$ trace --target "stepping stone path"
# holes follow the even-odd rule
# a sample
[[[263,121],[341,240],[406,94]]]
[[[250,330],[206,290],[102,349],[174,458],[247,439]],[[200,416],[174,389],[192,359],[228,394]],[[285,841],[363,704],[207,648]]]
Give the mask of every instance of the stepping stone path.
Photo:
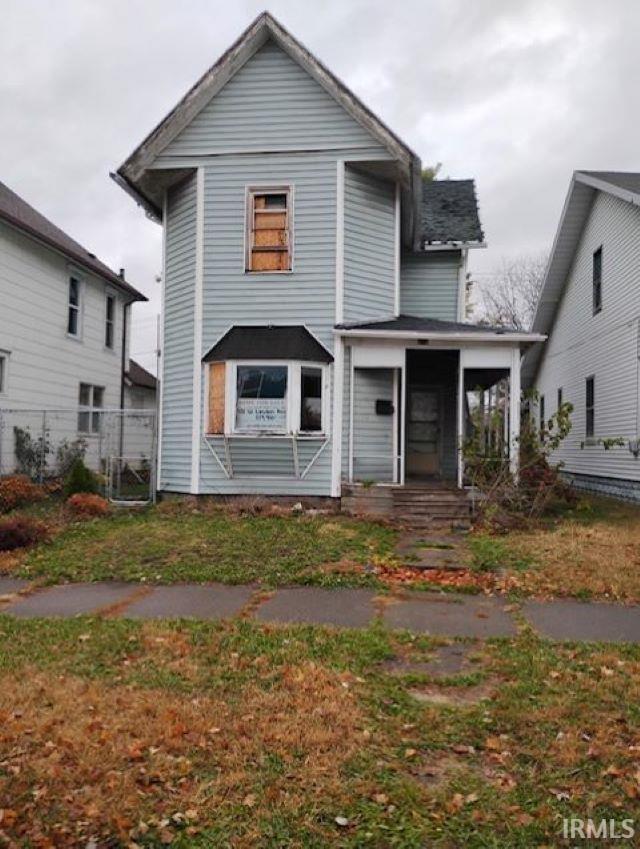
[[[387,672],[395,676],[412,675],[426,675],[434,679],[443,679],[465,674],[474,668],[469,659],[477,650],[477,646],[473,644],[457,643],[452,643],[435,649],[431,660],[420,662],[408,662],[399,657],[387,662],[384,667]]]
[[[6,609],[11,615],[21,618],[52,617],[70,617],[83,614],[88,614],[123,601],[130,595],[139,590],[139,586],[128,583],[116,583],[98,582],[94,583],[65,584],[54,586],[21,598]]]
[[[4,600],[4,596],[8,597],[25,589],[29,586],[29,582],[25,580],[8,577],[0,576],[0,601]]]
[[[465,534],[453,534],[429,536],[414,534],[405,534],[396,549],[396,556],[403,561],[403,565],[417,569],[445,569],[458,570],[468,568],[464,558]]]

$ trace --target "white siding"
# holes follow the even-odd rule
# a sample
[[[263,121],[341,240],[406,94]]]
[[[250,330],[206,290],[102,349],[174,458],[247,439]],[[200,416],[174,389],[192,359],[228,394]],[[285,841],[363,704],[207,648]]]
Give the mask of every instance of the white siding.
[[[104,407],[115,408],[120,407],[121,365],[121,341],[124,300],[110,285],[97,277],[74,268],[64,257],[0,221],[0,350],[9,352],[9,374],[5,392],[0,397],[0,409],[77,408],[80,382],[104,387]],[[81,331],[78,339],[67,335],[68,280],[71,273],[81,280]],[[34,437],[42,421],[34,414],[21,416],[4,414],[3,465],[7,471],[8,458],[13,449],[13,426],[29,427]],[[76,413],[64,413],[49,418],[52,459],[57,445],[64,439],[72,441],[78,437]],[[114,349],[105,348],[106,291],[116,295]],[[98,436],[87,436],[90,454],[97,447]]]
[[[578,246],[552,331],[543,354],[535,388],[545,396],[546,416],[553,414],[557,406],[557,388],[563,387],[563,400],[574,404],[572,432],[559,450],[555,459],[564,463],[566,471],[640,481],[640,460],[634,459],[626,446],[607,450],[597,445],[581,445],[585,440],[585,381],[588,376],[595,375],[595,438],[621,437],[626,441],[638,436],[638,368],[640,305],[640,209],[618,198],[598,192]],[[592,315],[592,252],[603,245],[602,310],[598,315]]]

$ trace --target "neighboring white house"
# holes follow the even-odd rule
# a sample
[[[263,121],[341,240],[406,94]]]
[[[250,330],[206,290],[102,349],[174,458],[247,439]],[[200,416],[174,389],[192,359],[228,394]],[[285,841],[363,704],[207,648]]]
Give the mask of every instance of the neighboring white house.
[[[125,396],[125,373],[129,360],[130,305],[147,299],[93,255],[0,182],[0,474],[15,471],[17,439],[35,440],[46,430],[45,473],[54,473],[60,448],[82,440],[86,442],[88,459],[99,457],[101,443],[110,435],[104,432],[105,415],[100,411],[121,409]],[[112,430],[120,429],[116,416]]]
[[[555,455],[576,487],[640,501],[640,173],[576,171],[572,178],[552,250],[532,330],[549,335],[545,347],[536,345],[526,354],[523,369],[524,387],[534,386],[539,394],[538,415],[547,420],[563,401],[573,404],[572,432]]]
[[[514,470],[518,459],[515,441],[519,428],[520,350],[539,336],[464,323],[465,268],[469,249],[484,247],[473,180],[422,180],[420,158],[275,19],[266,12],[258,17],[116,172],[115,178],[165,229],[159,488],[166,491],[221,495],[253,494],[340,497],[345,483],[362,482],[384,486],[434,480],[452,488],[463,483],[461,445],[469,415],[468,392],[504,380],[511,385],[505,431]]]

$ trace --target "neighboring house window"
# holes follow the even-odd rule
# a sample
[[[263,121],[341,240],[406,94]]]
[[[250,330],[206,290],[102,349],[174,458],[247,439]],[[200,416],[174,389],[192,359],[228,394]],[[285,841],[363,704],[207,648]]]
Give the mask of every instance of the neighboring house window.
[[[8,366],[9,354],[5,351],[0,351],[0,394],[6,393],[8,385]]]
[[[600,312],[602,308],[602,245],[593,254],[593,272],[592,276],[593,290],[593,313],[594,315]]]
[[[292,267],[292,251],[293,237],[291,200],[292,196],[290,186],[265,189],[249,189],[247,203],[246,243],[247,247],[245,269],[249,272],[277,272],[290,271]]]
[[[300,430],[304,432],[317,432],[322,430],[322,369],[317,367],[301,367],[301,389]]]
[[[541,438],[544,438],[545,430],[545,396],[541,394],[539,402],[540,426],[540,434]]]
[[[563,391],[562,387],[559,387],[557,391],[557,407],[558,411],[562,408],[563,402]]]
[[[236,395],[235,428],[239,431],[257,431],[286,432],[287,428],[288,398],[287,399],[288,371],[287,366],[262,365],[252,366],[237,366],[237,388]]]
[[[92,433],[96,434],[100,432],[101,428],[101,412],[103,407],[104,393],[104,387],[96,386],[81,382],[79,390],[78,432],[87,434]]]
[[[68,310],[67,333],[73,336],[79,336],[80,330],[80,282],[77,278],[73,276],[69,278],[68,297]]]
[[[111,294],[106,294],[105,335],[105,346],[108,348],[113,349],[114,345],[115,325],[115,296]]]
[[[585,430],[585,434],[587,438],[593,438],[595,431],[595,380],[594,376],[586,377],[586,407]]]

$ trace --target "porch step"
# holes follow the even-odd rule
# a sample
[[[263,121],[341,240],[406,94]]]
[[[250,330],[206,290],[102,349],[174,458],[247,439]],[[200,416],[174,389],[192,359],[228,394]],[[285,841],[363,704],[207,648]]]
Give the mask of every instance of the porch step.
[[[450,486],[434,483],[426,486],[412,486],[394,489],[393,496],[392,517],[397,521],[416,529],[432,528],[436,526],[456,525],[462,527],[470,527],[471,505],[466,493]]]

